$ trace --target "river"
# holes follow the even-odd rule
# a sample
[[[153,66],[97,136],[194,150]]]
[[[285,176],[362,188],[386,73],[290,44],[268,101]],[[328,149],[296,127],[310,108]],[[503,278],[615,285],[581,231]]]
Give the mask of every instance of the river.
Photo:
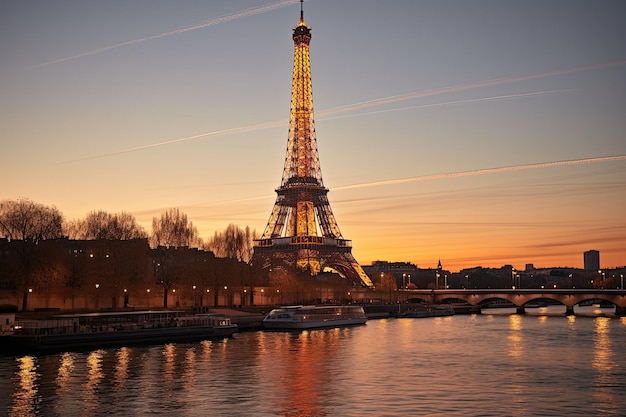
[[[566,316],[546,314],[511,315],[502,309],[492,313],[434,318],[370,320],[363,326],[296,332],[245,332],[222,341],[99,350],[41,356],[0,357],[0,415],[17,416],[304,416],[560,416],[626,416],[626,318]]]

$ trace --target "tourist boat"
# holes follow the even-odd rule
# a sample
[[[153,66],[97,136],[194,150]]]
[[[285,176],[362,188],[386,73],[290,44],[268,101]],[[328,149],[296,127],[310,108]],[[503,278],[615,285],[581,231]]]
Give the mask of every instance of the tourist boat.
[[[48,319],[15,321],[12,335],[3,337],[0,352],[15,354],[36,352],[71,351],[106,347],[191,341],[229,337],[238,331],[238,327],[227,316],[220,314],[200,314],[190,315],[183,311],[131,311],[58,315]]]
[[[432,317],[451,316],[455,314],[454,308],[449,305],[430,305],[428,306],[422,306],[410,309],[398,315],[399,318],[419,318]]]
[[[287,306],[271,310],[269,314],[263,319],[263,326],[268,329],[282,330],[305,329],[344,326],[362,324],[366,323],[367,317],[361,306],[299,306]]]

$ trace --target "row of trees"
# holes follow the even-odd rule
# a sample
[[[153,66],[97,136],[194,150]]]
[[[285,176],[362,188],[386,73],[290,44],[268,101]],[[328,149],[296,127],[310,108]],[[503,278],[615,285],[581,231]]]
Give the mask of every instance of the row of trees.
[[[102,211],[91,212],[83,219],[66,221],[58,209],[25,199],[0,201],[0,237],[11,243],[12,258],[5,256],[0,257],[0,287],[14,287],[23,293],[22,309],[26,309],[29,291],[32,287],[46,288],[62,283],[75,289],[83,286],[87,276],[100,281],[122,279],[129,282],[137,282],[142,269],[146,269],[146,259],[151,259],[153,266],[151,274],[164,289],[164,305],[167,305],[167,290],[191,279],[198,280],[212,275],[214,286],[219,281],[214,278],[218,272],[212,259],[225,258],[235,261],[239,269],[235,274],[241,283],[250,272],[245,270],[252,255],[252,242],[256,234],[248,228],[243,229],[231,224],[222,232],[218,232],[206,243],[199,237],[197,229],[184,213],[176,208],[169,209],[159,217],[153,217],[151,233],[146,232],[132,215],[124,212],[113,214]],[[94,241],[87,254],[84,247],[74,249],[74,255],[62,262],[68,253],[67,243],[54,245],[49,242],[63,238],[81,241]],[[145,244],[140,243],[147,240],[152,248],[151,254],[145,255]],[[203,271],[196,266],[202,262],[207,265]],[[87,255],[91,256],[90,263],[84,263]],[[102,259],[106,264],[94,266]],[[125,285],[120,282],[115,288],[121,288]],[[191,265],[196,265],[195,270],[191,271]],[[140,242],[133,246],[130,241]],[[127,242],[120,246],[119,241]]]

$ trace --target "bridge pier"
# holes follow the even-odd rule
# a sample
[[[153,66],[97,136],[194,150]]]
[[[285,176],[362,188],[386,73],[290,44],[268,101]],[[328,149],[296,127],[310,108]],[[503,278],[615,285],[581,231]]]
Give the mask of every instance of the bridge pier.
[[[516,314],[518,314],[522,315],[526,314],[524,306],[517,306],[516,309]]]
[[[566,316],[570,316],[575,315],[574,312],[574,307],[572,306],[566,306],[566,310],[565,314]]]
[[[615,308],[615,312],[616,316],[620,316],[621,317],[626,316],[626,307],[621,307],[616,305]]]

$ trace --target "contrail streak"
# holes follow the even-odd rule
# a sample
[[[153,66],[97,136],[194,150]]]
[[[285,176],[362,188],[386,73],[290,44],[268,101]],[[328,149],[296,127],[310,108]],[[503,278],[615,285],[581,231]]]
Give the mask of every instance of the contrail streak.
[[[617,156],[612,156],[591,158],[568,160],[531,164],[511,166],[447,173],[429,175],[397,179],[377,181],[343,186],[333,187],[333,191],[362,188],[366,188],[410,183],[422,181],[465,177],[479,175],[499,173],[553,167],[579,165],[604,162],[617,161],[626,161],[626,155],[621,155]]]
[[[329,117],[331,114],[329,110],[324,117],[319,118],[322,120],[334,120],[344,118],[368,115],[392,112],[406,110],[418,109],[435,107],[458,104],[503,100],[508,99],[528,97],[549,94],[574,91],[573,89],[565,89],[561,90],[554,90],[524,93],[487,97],[460,100],[411,106],[381,110],[344,115],[333,117]]]
[[[473,83],[435,89],[376,99],[330,109],[326,111],[318,112],[317,116],[322,118],[365,108],[398,102],[412,99],[428,97],[449,93],[486,87],[496,85],[505,84],[546,77],[625,65],[626,60],[600,64],[516,77],[482,81]],[[287,121],[275,121],[235,128],[219,130],[147,145],[138,147],[61,162],[56,165],[118,155],[200,138],[204,137],[247,132],[264,129],[285,126]],[[505,96],[485,97],[476,99],[460,100],[416,106],[418,108],[431,107],[479,101],[517,98],[569,90],[555,90],[549,91],[517,94]],[[379,112],[401,110],[403,109],[391,109],[389,110],[382,110]],[[288,2],[276,3],[280,5]],[[355,114],[356,117],[362,114]]]
[[[275,121],[273,122],[267,122],[241,127],[218,130],[210,132],[175,139],[157,143],[125,149],[118,151],[95,155],[85,157],[66,161],[59,162],[53,165],[62,165],[77,162],[102,158],[140,151],[148,149],[176,143],[183,142],[200,138],[212,136],[218,136],[255,131],[283,126],[287,123],[283,121]]]
[[[533,169],[589,164],[616,161],[626,161],[626,155],[600,157],[539,163],[468,171],[445,173],[414,177],[370,182],[366,183],[341,186],[336,186],[332,188],[332,192],[353,189],[392,185],[423,181],[463,177],[476,175],[495,174],[499,173]],[[235,199],[198,203],[188,205],[180,208],[191,208],[226,205],[268,199],[275,195],[269,194],[260,195]],[[161,211],[165,209],[149,209],[133,212],[133,214],[143,214]],[[361,200],[371,200],[371,198],[365,197]],[[378,197],[384,199],[389,197]]]
[[[268,122],[241,127],[218,130],[185,137],[121,150],[102,154],[94,155],[76,159],[60,162],[54,165],[61,165],[76,162],[114,156],[148,149],[211,136],[218,136],[255,131],[266,129],[286,126],[287,122],[283,120],[278,121]],[[515,94],[454,101],[421,105],[408,107],[360,113],[335,117],[328,117],[333,114],[332,110],[325,112],[325,116],[320,117],[319,120],[333,120],[348,117],[353,117],[387,112],[421,108],[435,107],[449,105],[476,102],[509,99],[527,97],[569,91],[573,90],[553,90],[547,91]]]
[[[626,65],[626,60],[612,62],[554,71],[522,76],[481,81],[465,84],[423,91],[419,91],[405,94],[386,97],[334,108],[325,112],[319,113],[319,115],[334,114],[342,113],[377,106],[413,99],[422,98],[475,89],[536,79],[567,74],[607,68]]]
[[[95,49],[71,56],[50,61],[33,66],[36,68],[51,65],[87,56],[99,54],[117,48],[144,42],[158,39],[167,36],[181,34],[190,31],[204,28],[230,21],[268,12],[297,3],[300,0],[288,0],[263,6],[249,9],[239,12],[211,19],[197,24],[184,27],[138,39],[126,41],[112,45]]]

